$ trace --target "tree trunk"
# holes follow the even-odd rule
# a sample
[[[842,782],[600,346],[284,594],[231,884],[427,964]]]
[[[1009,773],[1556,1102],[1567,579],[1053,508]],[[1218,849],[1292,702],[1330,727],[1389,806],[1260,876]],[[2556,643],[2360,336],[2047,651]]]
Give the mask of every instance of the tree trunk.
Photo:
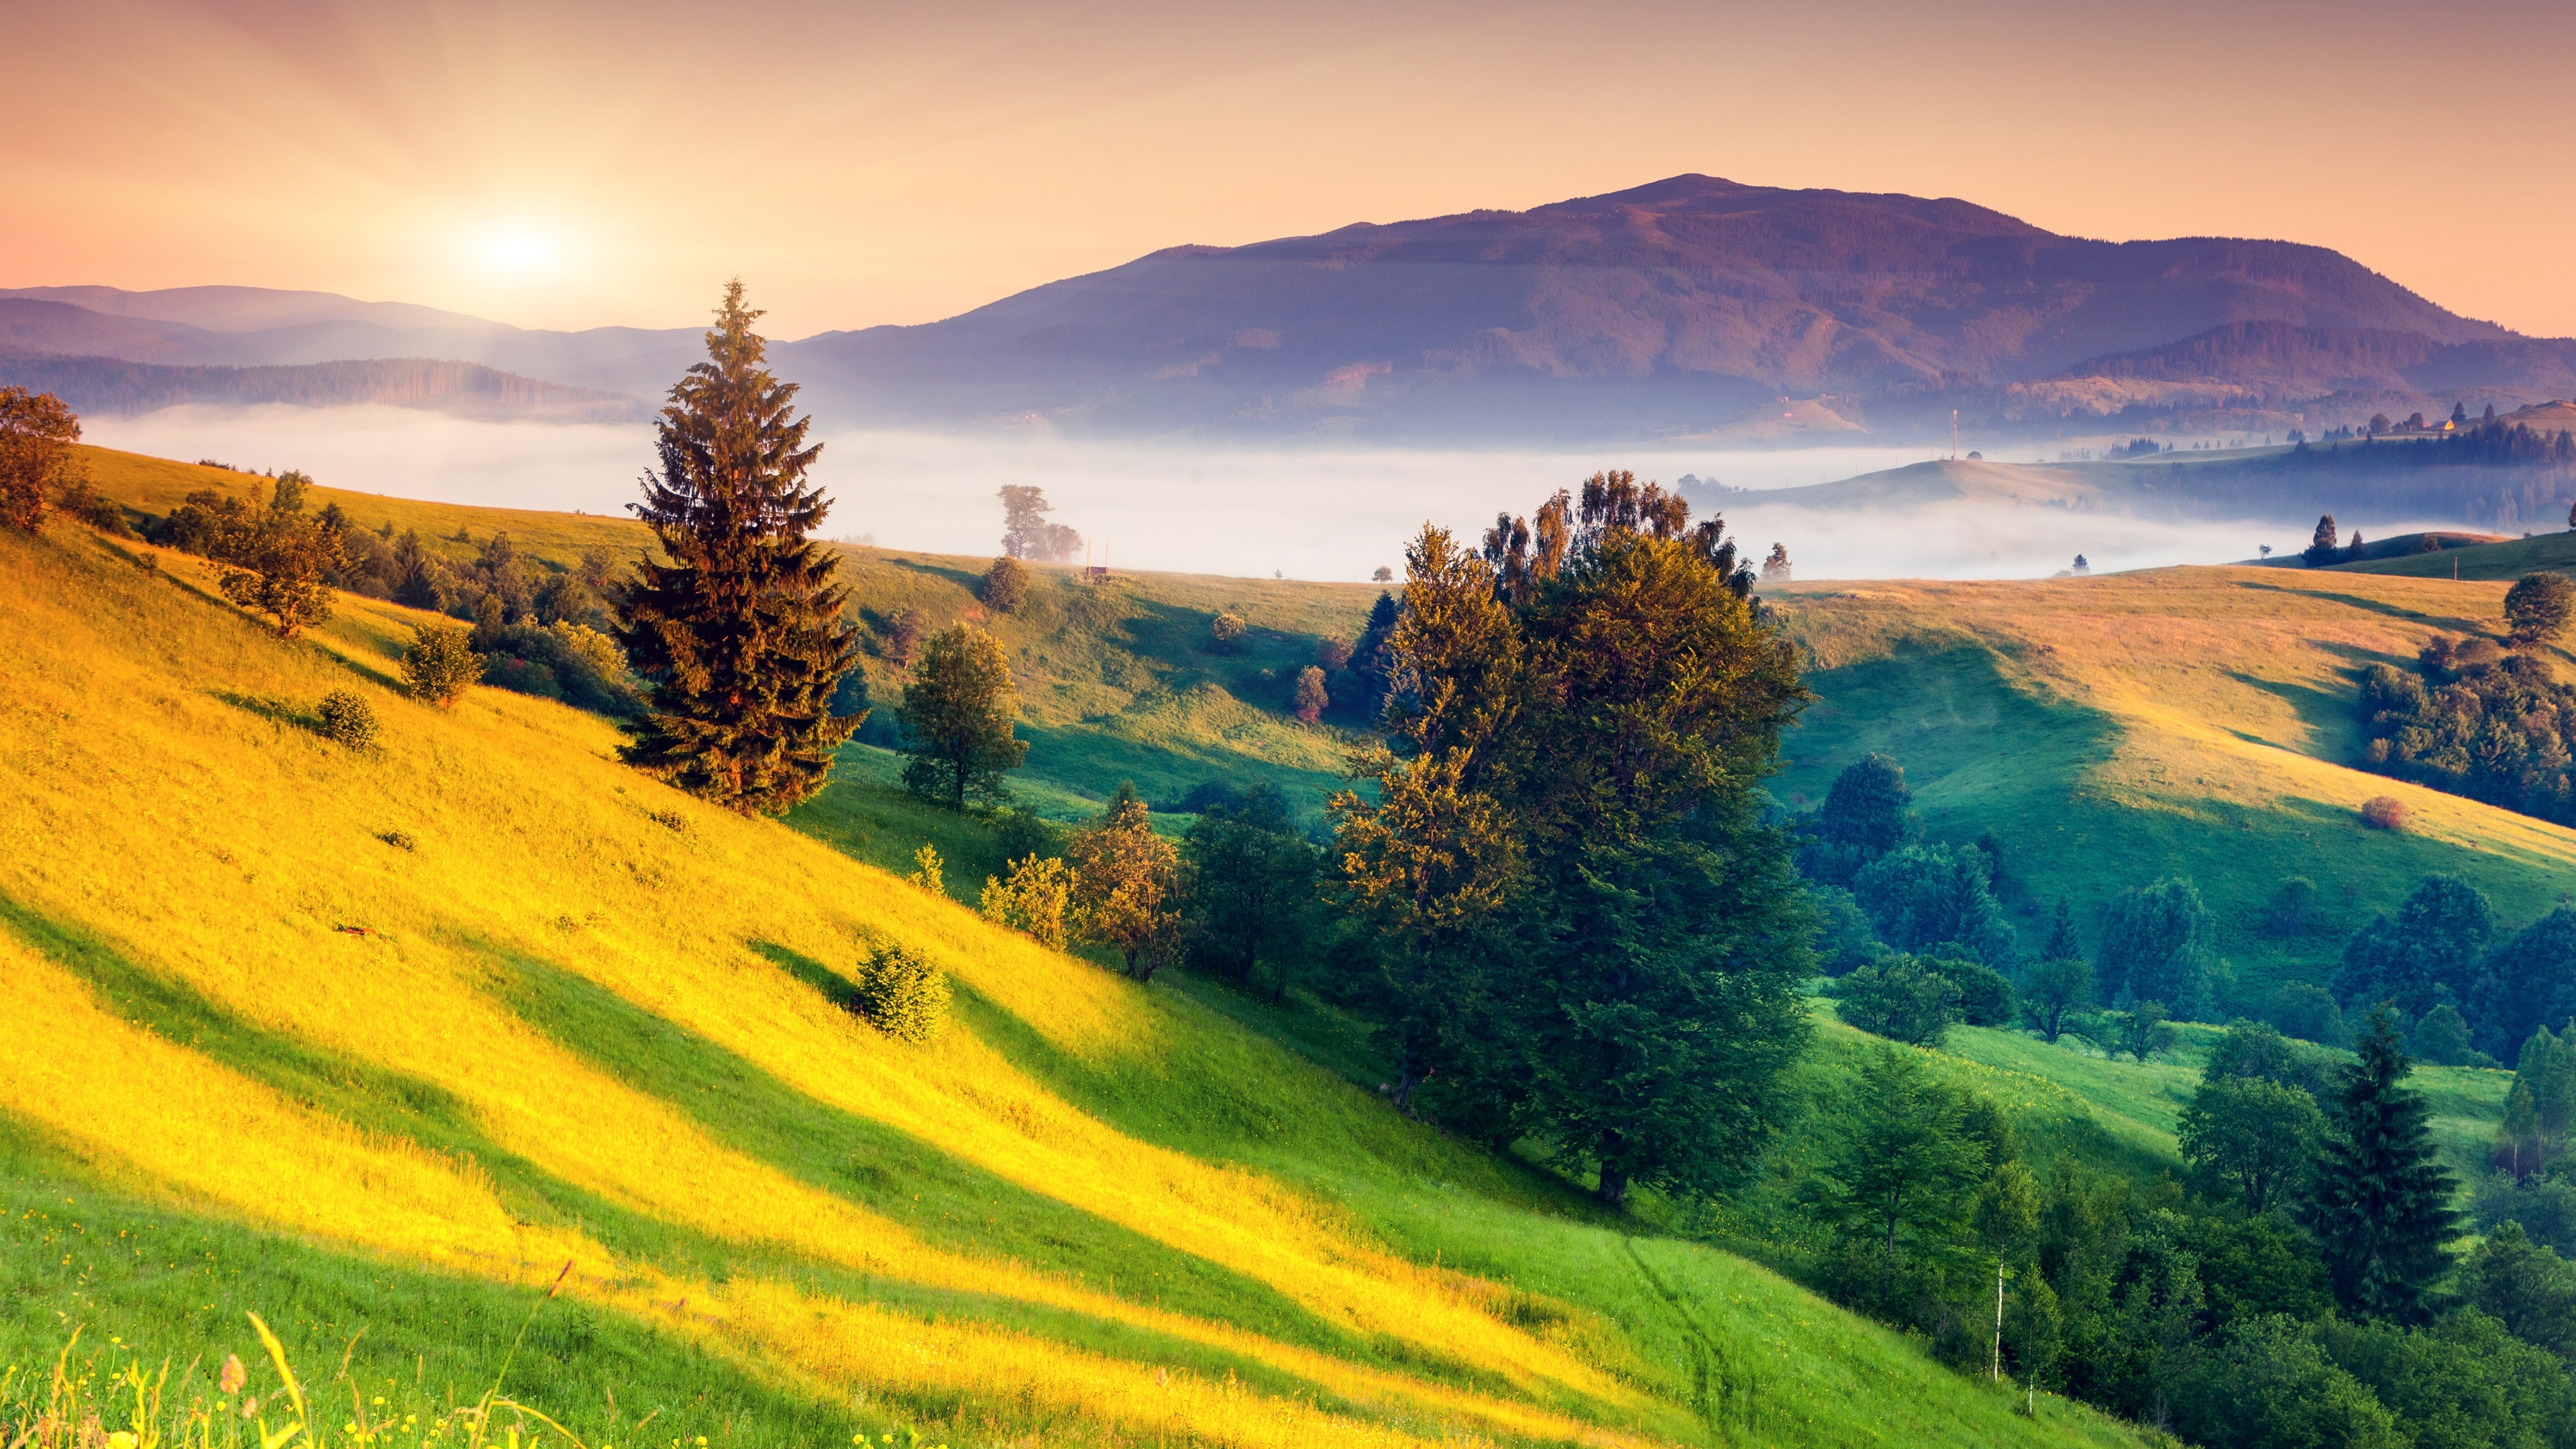
[[[1628,1194],[1629,1176],[1624,1167],[1613,1161],[1604,1161],[1600,1169],[1596,1195],[1601,1202],[1613,1208],[1624,1208]]]

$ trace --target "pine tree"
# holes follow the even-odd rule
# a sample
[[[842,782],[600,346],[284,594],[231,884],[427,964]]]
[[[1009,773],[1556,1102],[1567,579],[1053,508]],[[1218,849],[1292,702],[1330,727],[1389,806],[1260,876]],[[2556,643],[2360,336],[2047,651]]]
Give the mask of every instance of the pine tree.
[[[2050,932],[2041,955],[2042,960],[2068,960],[2081,959],[2083,954],[2068,899],[2062,895],[2056,907]]]
[[[2358,1318],[2416,1322],[2427,1316],[2427,1291],[2451,1264],[2443,1245],[2455,1230],[2456,1216],[2448,1206],[2455,1184],[2441,1164],[2428,1127],[2429,1109],[2422,1095],[2401,1085],[2413,1066],[2401,1047],[2395,1013],[2383,1005],[2373,1011],[2339,1093],[2332,1131],[2321,1156],[2306,1221],[2320,1242],[2331,1285],[2341,1307]]]
[[[2315,529],[2311,544],[2301,555],[2309,567],[2318,567],[2338,561],[2341,552],[2338,546],[2338,528],[2333,516],[2329,514],[2321,516]]]
[[[746,813],[782,811],[817,792],[827,779],[835,750],[861,723],[830,711],[837,683],[857,659],[857,629],[840,617],[847,591],[832,584],[837,557],[809,540],[830,506],[805,477],[822,446],[805,442],[810,418],[790,416],[796,385],[776,381],[763,366],[764,347],[738,281],[729,284],[714,328],[705,335],[710,360],[694,365],[672,390],[657,426],[660,469],[645,476],[643,503],[629,506],[652,527],[671,563],[642,562],[637,580],[618,600],[616,633],[636,671],[650,684],[650,709],[623,755],[630,763],[712,801]]]
[[[961,622],[931,637],[901,707],[909,759],[904,775],[905,787],[917,796],[963,811],[970,798],[998,802],[1008,797],[1002,774],[1023,762],[1028,746],[1013,734],[1016,701],[1006,658],[998,639]]]

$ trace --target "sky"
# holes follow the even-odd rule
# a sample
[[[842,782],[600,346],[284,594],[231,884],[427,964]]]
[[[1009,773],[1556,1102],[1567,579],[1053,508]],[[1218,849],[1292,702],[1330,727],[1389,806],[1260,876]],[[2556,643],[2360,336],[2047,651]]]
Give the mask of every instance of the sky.
[[[919,4],[253,0],[0,0],[12,88],[8,186],[0,189],[0,286],[240,284],[422,303],[532,327],[696,325],[728,275],[746,280],[773,336],[932,319],[1177,243],[1232,244],[1484,207],[1521,208],[1695,171],[1755,184],[1959,196],[2060,232],[2113,239],[2217,234],[2285,238],[2337,248],[2451,309],[2539,335],[2576,335],[2576,271],[2563,261],[2576,207],[2561,164],[2576,142],[2563,82],[2576,6],[2505,0],[2463,18],[2396,4],[1823,0],[1799,4],[1152,0]]]

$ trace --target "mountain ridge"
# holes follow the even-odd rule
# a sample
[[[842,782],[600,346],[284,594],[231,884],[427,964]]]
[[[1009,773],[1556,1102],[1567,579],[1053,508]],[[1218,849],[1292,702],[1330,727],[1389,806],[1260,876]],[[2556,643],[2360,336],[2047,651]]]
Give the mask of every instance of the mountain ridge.
[[[1687,174],[1517,211],[1490,208],[1223,246],[1188,243],[1009,295],[934,323],[838,330],[771,343],[772,362],[845,425],[944,428],[1037,425],[1070,434],[1274,442],[1355,437],[1383,443],[1611,443],[1682,437],[1777,442],[1803,435],[1777,426],[1779,403],[1816,402],[1836,423],[1898,440],[1948,430],[1950,410],[2001,437],[2098,431],[2323,430],[2389,407],[2519,405],[2576,390],[2576,345],[2457,315],[2335,250],[2297,242],[2217,237],[2114,242],[2067,236],[1959,198],[1767,187]],[[594,390],[654,395],[693,358],[697,328],[529,332],[494,324],[388,327],[386,305],[310,294],[187,296],[52,287],[0,294],[0,342],[42,331],[46,350],[171,363],[250,365],[393,356],[449,357]],[[76,306],[75,295],[114,305],[121,315],[27,320],[30,306]],[[179,319],[305,318],[290,325],[218,333]]]

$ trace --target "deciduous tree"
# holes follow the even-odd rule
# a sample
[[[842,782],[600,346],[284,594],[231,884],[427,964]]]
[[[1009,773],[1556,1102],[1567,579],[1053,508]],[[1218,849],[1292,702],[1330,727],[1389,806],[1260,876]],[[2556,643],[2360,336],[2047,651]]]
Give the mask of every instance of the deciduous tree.
[[[1128,976],[1146,983],[1171,956],[1179,944],[1180,866],[1177,849],[1152,830],[1145,805],[1124,785],[1104,813],[1069,843],[1066,859],[1073,875],[1069,915],[1077,939],[1118,950]]]
[[[0,521],[31,534],[41,532],[48,504],[53,494],[79,476],[74,445],[82,434],[77,416],[52,393],[30,393],[22,387],[0,387]]]
[[[2529,650],[2558,641],[2566,632],[2571,616],[2576,614],[2576,584],[2560,573],[2538,572],[2523,576],[2508,590],[2503,608],[2509,628],[2508,642],[2516,649]]]
[[[904,692],[900,711],[909,758],[904,775],[905,788],[920,797],[962,811],[971,800],[999,802],[1009,798],[1003,773],[1020,765],[1029,747],[1012,732],[1018,706],[1005,653],[998,639],[963,621],[931,636]]]
[[[2302,1089],[2251,1077],[2229,1075],[2205,1079],[2181,1117],[2178,1134],[2183,1156],[2208,1191],[2234,1196],[2247,1211],[2258,1213],[2293,1197],[2303,1184],[2325,1124],[2313,1098]]]

